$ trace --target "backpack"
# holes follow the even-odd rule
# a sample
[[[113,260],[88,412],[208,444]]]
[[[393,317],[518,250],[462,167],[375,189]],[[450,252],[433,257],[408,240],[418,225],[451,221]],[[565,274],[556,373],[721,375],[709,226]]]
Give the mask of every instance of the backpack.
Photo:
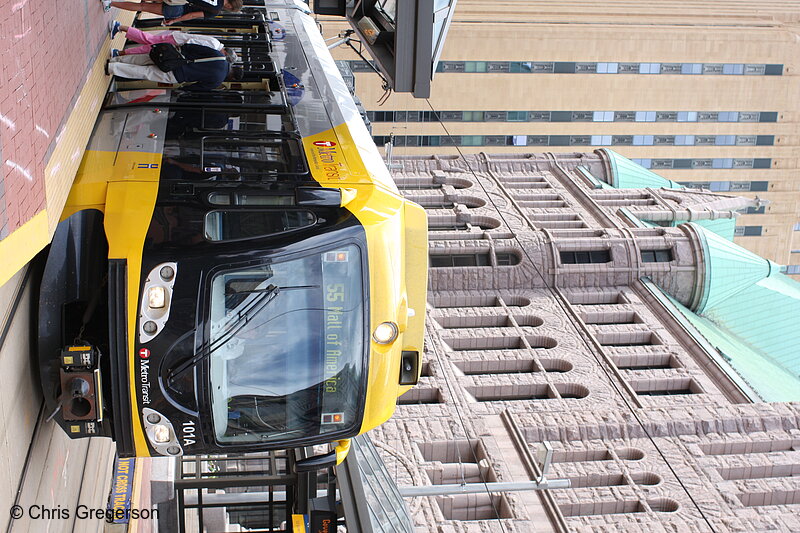
[[[164,72],[170,72],[175,69],[190,62],[183,55],[174,45],[167,43],[161,43],[152,45],[149,55],[154,64]]]
[[[217,15],[223,10],[224,0],[188,0],[189,4],[196,6],[203,10],[207,15]]]

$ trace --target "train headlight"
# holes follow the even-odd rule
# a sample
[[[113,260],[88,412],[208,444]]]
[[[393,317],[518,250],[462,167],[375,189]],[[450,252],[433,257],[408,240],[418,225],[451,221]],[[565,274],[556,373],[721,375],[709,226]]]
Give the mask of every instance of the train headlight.
[[[160,269],[159,273],[162,279],[166,281],[171,281],[175,274],[175,271],[173,267],[168,264]]]
[[[161,444],[170,442],[172,439],[171,432],[169,427],[163,424],[158,424],[153,426],[152,430],[153,432],[153,440],[157,443]]]
[[[147,296],[148,302],[148,306],[152,309],[160,309],[165,307],[166,303],[166,292],[164,287],[160,286],[149,287]]]
[[[164,328],[169,317],[173,301],[173,293],[175,281],[177,277],[177,262],[166,262],[155,266],[144,280],[142,289],[139,316],[139,343],[146,343],[156,337]]]
[[[379,344],[389,344],[397,338],[399,330],[396,324],[392,322],[383,322],[377,326],[373,333],[373,340]]]
[[[147,438],[150,444],[158,454],[174,456],[183,454],[183,450],[181,447],[174,427],[170,420],[162,414],[150,408],[142,408],[142,420]]]

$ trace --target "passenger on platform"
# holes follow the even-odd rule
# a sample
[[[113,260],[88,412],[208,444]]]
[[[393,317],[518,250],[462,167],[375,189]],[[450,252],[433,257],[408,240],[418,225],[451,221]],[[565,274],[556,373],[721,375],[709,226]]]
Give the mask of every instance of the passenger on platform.
[[[193,0],[152,0],[139,2],[108,0],[101,0],[106,11],[113,7],[130,11],[141,11],[164,16],[164,24],[169,25],[199,18],[216,16],[223,10],[233,12],[239,12],[243,5],[243,0],[226,0],[214,4],[203,1]]]
[[[112,75],[135,79],[140,79],[169,84],[179,84],[184,88],[191,91],[206,91],[218,88],[226,79],[232,81],[241,79],[243,75],[242,67],[231,67],[231,63],[236,60],[236,54],[231,50],[224,48],[220,50],[207,46],[195,44],[186,44],[181,47],[181,53],[190,62],[179,66],[168,72],[162,71],[147,54],[125,55],[111,58],[106,67],[107,73]]]
[[[136,28],[124,25],[113,19],[109,23],[109,31],[112,40],[120,30],[125,32],[127,39],[143,45],[122,50],[114,49],[110,50],[113,57],[136,54],[148,54],[154,44],[167,43],[180,47],[186,44],[193,44],[205,46],[218,50],[223,50],[223,44],[214,37],[205,35],[187,33],[179,31],[167,31],[156,33],[142,31]],[[235,56],[231,62],[237,61]]]

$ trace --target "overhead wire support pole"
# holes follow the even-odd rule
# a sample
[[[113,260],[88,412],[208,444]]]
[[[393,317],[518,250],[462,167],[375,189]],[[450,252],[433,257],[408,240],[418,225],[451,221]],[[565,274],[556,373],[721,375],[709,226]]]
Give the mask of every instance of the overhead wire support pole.
[[[330,38],[325,40],[326,43],[335,39],[337,39],[335,42],[327,46],[329,51],[340,46],[347,46],[363,60],[371,70],[375,72],[382,80],[382,87],[387,93],[391,91],[391,85],[384,75],[374,66],[372,62],[363,55],[362,51],[357,48],[353,45],[353,41],[357,42],[361,45],[361,42],[350,37],[354,33],[354,30],[344,30],[336,37]]]
[[[497,482],[475,483],[398,487],[401,497],[433,496],[483,493],[510,492],[571,488],[571,481],[567,479],[554,479],[556,480],[509,482]]]
[[[351,40],[350,35],[354,34],[353,30],[346,30],[341,32],[338,36],[327,39],[324,39],[326,43],[335,39],[339,39],[334,42],[334,43],[327,46],[328,50],[331,50],[347,43]]]

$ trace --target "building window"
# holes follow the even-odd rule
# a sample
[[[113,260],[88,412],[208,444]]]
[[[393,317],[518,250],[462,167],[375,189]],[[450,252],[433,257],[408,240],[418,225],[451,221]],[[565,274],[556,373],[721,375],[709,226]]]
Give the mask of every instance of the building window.
[[[618,72],[618,63],[614,62],[598,62],[597,65],[596,72],[600,74],[607,73],[614,73],[614,74]]]
[[[497,266],[511,266],[515,265],[519,263],[519,258],[516,254],[508,253],[496,253],[495,255],[497,263]]]
[[[764,75],[782,75],[783,71],[783,64],[767,64],[765,66]]]
[[[639,74],[660,74],[661,67],[661,63],[641,63],[639,66]]]
[[[465,61],[465,72],[487,72],[487,63],[484,61]]]
[[[430,257],[430,268],[453,267],[463,267],[486,266],[490,266],[490,258],[488,253],[475,253],[471,254],[432,254]]]
[[[699,63],[684,63],[681,67],[681,74],[692,75],[703,74],[703,65]]]
[[[631,382],[632,387],[638,396],[659,396],[680,395],[701,394],[703,391],[699,384],[692,379],[688,378],[675,378],[667,380],[644,380]]]
[[[461,146],[479,146],[483,145],[483,136],[479,135],[466,135],[461,137]]]
[[[611,258],[609,250],[593,250],[589,251],[560,251],[560,259],[562,264],[598,264],[611,262]]]
[[[429,222],[429,231],[433,232],[442,231],[464,231],[468,230],[467,223],[460,224],[456,223],[440,222]]]
[[[416,386],[398,399],[396,404],[401,405],[439,404],[444,403],[443,396],[438,388],[432,387],[428,388]]]
[[[610,332],[596,333],[596,339],[600,344],[611,348],[620,347],[652,346],[663,344],[657,335],[650,331],[635,331]]]
[[[489,253],[470,253],[466,254],[434,254],[430,255],[430,265],[432,268],[453,267],[465,267],[490,266],[491,262]],[[495,254],[496,262],[497,266],[512,266],[518,264],[520,260],[516,254],[499,252]]]
[[[673,260],[672,249],[662,249],[660,250],[641,250],[641,256],[642,262],[648,263],[655,262],[670,262]]]
[[[593,114],[593,122],[610,122],[614,121],[614,111],[594,111]]]
[[[762,226],[736,226],[734,236],[762,236]]]
[[[725,75],[740,75],[744,74],[744,64],[724,64],[721,72]]]

